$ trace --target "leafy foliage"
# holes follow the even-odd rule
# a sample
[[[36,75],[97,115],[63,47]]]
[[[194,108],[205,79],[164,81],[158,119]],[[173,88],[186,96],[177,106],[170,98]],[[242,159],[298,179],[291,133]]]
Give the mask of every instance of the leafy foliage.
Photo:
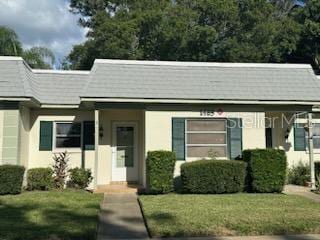
[[[298,44],[297,50],[292,57],[295,61],[301,62],[305,62],[313,64],[314,68],[320,73],[320,0],[308,0],[305,7],[300,9],[294,14],[296,21],[300,23],[302,32],[301,33],[301,38]]]
[[[81,26],[89,28],[88,39],[84,44],[74,46],[68,57],[72,68],[79,69],[89,69],[95,58],[140,59],[155,60],[206,61],[253,62],[286,62],[296,49],[301,33],[300,23],[291,15],[296,11],[293,1],[287,0],[268,1],[264,0],[219,0],[201,1],[179,0],[175,1],[163,0],[137,0],[133,1],[117,0],[105,1],[71,0],[70,5],[72,12],[82,15],[79,20]]]
[[[196,162],[184,163],[181,167],[181,174],[182,184],[184,192],[191,193],[231,193],[240,192],[243,190],[244,186],[246,168],[246,164],[240,161],[222,160],[201,160]]]
[[[51,69],[55,61],[55,57],[53,53],[50,49],[43,47],[33,47],[29,49],[24,50],[20,41],[17,34],[13,30],[8,27],[0,26],[0,56],[19,56],[23,57],[26,62],[33,68],[46,69]]]
[[[288,174],[288,183],[291,184],[304,186],[307,181],[310,181],[310,169],[309,165],[306,165],[301,162],[299,162],[299,164],[289,169]]]
[[[69,170],[70,176],[70,180],[69,180],[67,185],[72,188],[81,189],[86,189],[93,179],[92,174],[90,169],[76,168],[74,168]]]
[[[17,35],[13,30],[9,28],[4,26],[0,26],[0,55],[7,56],[17,56],[21,55],[23,51],[22,48],[22,47]]]
[[[53,170],[50,168],[31,168],[33,169],[29,169],[27,173],[27,182],[28,190],[49,190],[53,185]]]
[[[149,151],[147,157],[146,163],[147,173],[147,184],[148,192],[155,194],[159,194],[166,193],[173,191],[174,187],[174,182],[173,178],[174,170],[176,159],[175,153],[168,151]]]
[[[29,65],[31,68],[48,69],[52,68],[52,65],[53,67],[55,61],[55,57],[52,51],[47,48],[41,47],[33,47],[29,49],[24,51],[24,53],[22,55],[24,59]]]
[[[14,165],[1,165],[0,168],[0,195],[7,194],[17,194],[21,193],[22,187],[23,178],[25,170],[26,169],[22,166]]]
[[[320,162],[315,162],[315,169],[316,185],[317,190],[320,194]]]
[[[65,186],[68,170],[69,155],[66,150],[65,152],[57,154],[54,154],[53,161],[54,159],[54,163],[52,167],[53,168],[54,178],[54,183],[55,187],[59,189],[63,189]]]
[[[244,161],[248,163],[247,172],[247,179],[246,181],[248,185],[249,191],[264,193],[282,192],[285,183],[286,177],[287,161],[285,152],[283,150],[273,149],[255,149],[251,150],[244,150],[242,155]]]

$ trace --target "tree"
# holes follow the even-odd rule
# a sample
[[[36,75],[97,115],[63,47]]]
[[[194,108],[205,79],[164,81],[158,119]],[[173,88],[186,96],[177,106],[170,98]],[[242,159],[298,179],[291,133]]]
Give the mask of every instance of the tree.
[[[236,31],[227,39],[221,43],[223,45],[219,48],[218,61],[245,62],[285,62],[295,49],[300,35],[299,25],[289,17],[283,15],[279,16],[276,9],[277,7],[264,0],[239,0],[239,25]]]
[[[50,49],[43,47],[33,47],[29,49],[28,49],[23,52],[22,56],[27,63],[28,63],[31,68],[46,69],[51,69],[55,62],[55,57],[53,53]]]
[[[44,47],[32,47],[31,49],[23,50],[22,45],[19,39],[17,34],[11,29],[7,27],[0,26],[0,55],[5,56],[19,56],[23,57],[26,62],[33,68],[46,69],[51,69],[55,61],[54,53],[49,49]]]
[[[120,0],[107,1],[71,0],[71,9],[82,16],[79,21],[82,26],[89,28],[88,41],[81,45],[75,46],[68,57],[72,68],[81,68],[90,69],[95,58],[142,59],[155,60],[206,61],[255,62],[281,62],[286,61],[292,52],[296,50],[296,45],[300,35],[299,25],[287,14],[279,14],[279,5],[265,0],[200,0],[196,1],[190,0],[164,0],[160,1],[150,0],[136,0],[132,1]]]
[[[316,70],[320,73],[320,0],[307,0],[305,7],[300,9],[295,13],[295,17],[296,21],[300,23],[302,31],[300,43],[299,41],[298,45],[297,50],[292,57],[293,61],[311,63]]]
[[[276,15],[279,17],[281,17],[289,15],[293,9],[297,4],[297,1],[295,0],[271,0],[272,3],[276,5]]]
[[[0,55],[7,56],[17,56],[21,55],[22,51],[23,51],[21,45],[21,44],[16,33],[11,29],[4,26],[0,26]]]

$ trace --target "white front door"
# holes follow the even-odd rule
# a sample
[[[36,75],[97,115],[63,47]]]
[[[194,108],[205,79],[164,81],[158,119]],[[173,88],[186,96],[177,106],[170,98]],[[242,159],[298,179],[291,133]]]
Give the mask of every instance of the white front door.
[[[129,122],[125,123],[118,122],[113,124],[113,136],[112,171],[112,181],[117,181],[138,182],[138,163],[137,140],[138,139],[137,132],[137,124]]]

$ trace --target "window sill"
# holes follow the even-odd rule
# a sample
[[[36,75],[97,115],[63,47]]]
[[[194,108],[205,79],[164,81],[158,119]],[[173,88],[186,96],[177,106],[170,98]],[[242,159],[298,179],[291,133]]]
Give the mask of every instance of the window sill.
[[[52,150],[52,154],[53,153],[55,154],[64,152],[73,153],[81,153],[82,151],[82,149],[80,148],[56,148]]]

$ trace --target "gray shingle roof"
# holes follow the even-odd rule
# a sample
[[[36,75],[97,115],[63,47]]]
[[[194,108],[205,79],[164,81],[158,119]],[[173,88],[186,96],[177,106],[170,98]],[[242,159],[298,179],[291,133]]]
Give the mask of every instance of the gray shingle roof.
[[[313,72],[312,68],[308,65],[280,64],[258,64],[204,63],[160,62],[134,61],[108,60],[96,60],[91,72],[81,71],[66,71],[32,70],[27,66],[21,58],[0,57],[0,97],[32,97],[43,104],[79,104],[82,98],[127,98],[150,99],[225,100],[305,101],[320,101],[320,81]]]
[[[89,81],[88,88],[83,97],[145,98],[151,99],[155,98],[168,99],[190,99],[213,100],[281,100],[294,101],[298,100],[311,101],[320,100],[320,81],[316,79],[312,69],[309,65],[269,64],[229,64],[188,63],[160,62],[141,62],[100,60],[96,61],[92,76]]]

